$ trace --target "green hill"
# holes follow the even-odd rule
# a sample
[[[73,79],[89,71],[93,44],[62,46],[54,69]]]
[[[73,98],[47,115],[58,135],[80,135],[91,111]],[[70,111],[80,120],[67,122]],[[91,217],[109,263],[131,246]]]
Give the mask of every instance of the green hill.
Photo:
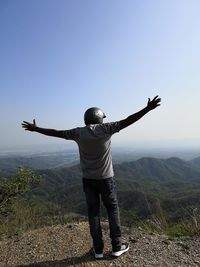
[[[142,158],[138,160],[114,165],[115,175],[117,186],[120,208],[126,211],[130,211],[138,218],[142,219],[147,218],[153,214],[165,212],[170,220],[179,220],[181,216],[184,217],[188,208],[200,207],[200,171],[193,163],[176,158],[163,159],[147,158]],[[29,198],[40,199],[41,203],[47,201],[58,204],[64,212],[74,212],[86,214],[86,208],[84,194],[82,188],[81,174],[80,165],[70,167],[44,170],[39,170],[38,173],[42,175],[44,179],[43,183],[29,194]]]
[[[198,158],[195,158],[192,160],[190,162],[195,165],[199,170],[200,168],[200,157],[196,157]]]
[[[170,222],[177,222],[190,216],[192,210],[200,207],[200,170],[197,165],[192,161],[185,161],[178,158],[159,159],[153,158],[143,158],[133,161],[120,163],[114,165],[115,176],[117,187],[120,208],[122,215],[122,219],[129,222],[151,218],[153,216],[162,217],[164,215],[166,220]],[[44,178],[38,186],[34,186],[31,191],[24,195],[25,203],[31,207],[31,212],[39,212],[47,216],[51,215],[71,213],[71,212],[86,215],[87,211],[84,194],[82,188],[82,178],[79,164],[71,167],[48,169],[35,170],[39,174]],[[102,207],[102,214],[105,215],[105,211]]]

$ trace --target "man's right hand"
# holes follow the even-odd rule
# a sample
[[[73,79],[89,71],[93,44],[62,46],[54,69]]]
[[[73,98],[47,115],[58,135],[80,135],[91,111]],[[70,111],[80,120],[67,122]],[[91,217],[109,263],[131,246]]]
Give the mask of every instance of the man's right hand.
[[[157,96],[152,99],[154,100],[150,100],[150,98],[148,98],[147,108],[150,110],[152,110],[159,106],[160,106],[161,98],[158,98],[158,94]]]
[[[21,124],[24,129],[30,131],[35,131],[37,127],[35,120],[36,119],[33,119],[33,123],[28,123],[30,122],[23,121],[23,123]]]

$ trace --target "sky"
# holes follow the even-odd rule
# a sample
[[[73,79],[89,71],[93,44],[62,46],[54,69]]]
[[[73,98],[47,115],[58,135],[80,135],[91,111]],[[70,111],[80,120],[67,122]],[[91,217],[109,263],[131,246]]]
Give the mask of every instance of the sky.
[[[86,109],[95,106],[100,107],[107,115],[105,122],[121,120],[145,107],[149,98],[159,95],[162,99],[161,106],[145,115],[141,120],[113,136],[114,145],[134,147],[189,147],[200,148],[200,87],[200,0],[151,0],[51,0],[0,0],[0,7],[0,138],[0,150],[19,148],[26,146],[30,148],[35,146],[56,144],[68,148],[70,141],[49,137],[35,133],[25,131],[20,127],[23,120],[31,122],[34,118],[39,127],[52,128],[61,130],[84,126],[83,116]]]

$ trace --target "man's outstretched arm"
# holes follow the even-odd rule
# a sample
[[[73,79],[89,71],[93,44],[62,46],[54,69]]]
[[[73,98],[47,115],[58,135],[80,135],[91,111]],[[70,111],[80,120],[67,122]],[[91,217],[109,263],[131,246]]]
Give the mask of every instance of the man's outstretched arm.
[[[64,131],[60,130],[50,129],[38,127],[37,126],[34,118],[33,123],[28,123],[30,122],[23,121],[23,123],[21,124],[24,129],[29,131],[36,132],[49,136],[64,138]]]
[[[146,107],[138,112],[135,113],[129,116],[125,119],[120,121],[120,130],[124,128],[129,126],[137,121],[145,115],[145,114],[159,106],[160,106],[161,98],[157,98],[159,97],[158,96],[154,97],[152,101],[148,97],[148,102]]]

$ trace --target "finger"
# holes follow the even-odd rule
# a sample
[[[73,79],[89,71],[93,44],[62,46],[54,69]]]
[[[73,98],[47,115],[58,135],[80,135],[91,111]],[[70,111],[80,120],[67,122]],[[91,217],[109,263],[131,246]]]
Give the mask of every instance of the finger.
[[[30,123],[26,121],[24,121],[22,122],[28,125],[30,125]]]
[[[157,103],[161,102],[161,98],[159,98],[155,100],[157,101],[155,102],[159,102]]]
[[[148,104],[150,102],[150,98],[148,98]]]
[[[35,119],[33,119],[33,124],[36,125]]]
[[[153,100],[154,102],[158,97],[158,95],[154,97]]]
[[[22,128],[27,129],[31,128],[28,126],[24,126],[26,125],[22,126]]]

